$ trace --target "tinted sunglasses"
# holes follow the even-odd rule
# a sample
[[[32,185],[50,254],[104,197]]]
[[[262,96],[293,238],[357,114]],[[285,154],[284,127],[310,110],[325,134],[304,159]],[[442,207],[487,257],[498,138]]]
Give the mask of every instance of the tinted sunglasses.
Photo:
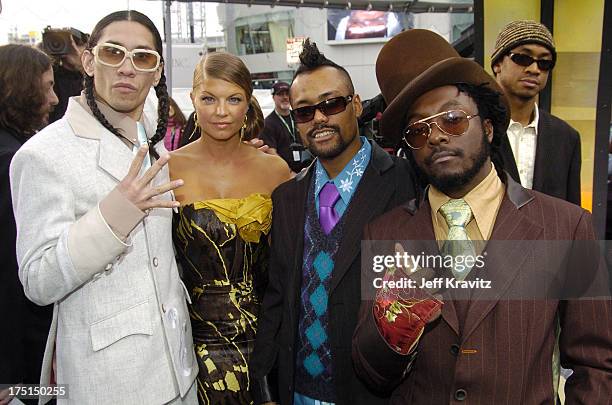
[[[334,115],[345,111],[346,107],[353,99],[353,95],[349,95],[347,96],[336,97],[321,102],[315,105],[302,107],[292,110],[292,113],[297,123],[305,123],[313,120],[317,109],[326,116]]]
[[[512,61],[516,64],[520,66],[526,67],[531,66],[535,61],[540,71],[548,71],[552,69],[555,65],[555,61],[550,59],[535,59],[528,55],[520,53],[510,53],[509,56]]]
[[[478,114],[470,115],[461,110],[451,110],[436,114],[408,125],[404,134],[404,139],[408,146],[414,149],[420,149],[425,146],[432,131],[431,125],[435,124],[439,130],[448,135],[453,136],[460,136],[467,132],[469,125],[469,120],[474,117],[478,116]],[[426,121],[433,120],[430,122]]]
[[[161,58],[158,52],[148,49],[136,49],[129,51],[124,47],[116,44],[108,43],[103,43],[95,46],[92,51],[96,61],[103,65],[111,67],[118,67],[122,65],[127,57],[130,59],[135,70],[143,72],[153,72],[159,67]]]

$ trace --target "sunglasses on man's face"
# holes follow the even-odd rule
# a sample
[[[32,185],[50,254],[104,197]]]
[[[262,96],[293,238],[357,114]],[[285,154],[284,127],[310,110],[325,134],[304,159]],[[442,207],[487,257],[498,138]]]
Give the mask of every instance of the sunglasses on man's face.
[[[415,150],[420,149],[425,146],[432,132],[432,125],[436,125],[440,131],[451,136],[460,136],[466,133],[469,128],[469,120],[474,117],[478,116],[478,114],[470,115],[461,110],[451,110],[436,114],[413,123],[407,126],[404,135],[404,139],[408,146]],[[431,120],[431,122],[426,122]]]
[[[528,55],[520,53],[510,53],[509,56],[512,61],[516,64],[520,66],[526,67],[531,66],[534,62],[537,63],[538,69],[542,71],[548,71],[552,69],[555,65],[555,61],[550,59],[536,59]]]
[[[161,58],[158,52],[148,49],[136,49],[129,51],[124,47],[116,44],[108,43],[103,43],[95,46],[92,51],[96,61],[103,65],[111,67],[118,67],[122,65],[127,57],[129,58],[135,70],[143,72],[153,72],[159,67]]]
[[[315,105],[302,107],[292,110],[292,113],[297,123],[305,123],[313,120],[317,109],[326,116],[334,115],[345,111],[347,106],[353,99],[353,95],[349,95],[347,96],[336,97],[321,102]]]

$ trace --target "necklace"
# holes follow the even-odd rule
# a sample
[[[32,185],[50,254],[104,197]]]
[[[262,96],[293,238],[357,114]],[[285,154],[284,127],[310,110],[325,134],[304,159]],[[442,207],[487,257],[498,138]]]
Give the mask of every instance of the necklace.
[[[296,142],[295,136],[294,134],[295,130],[294,126],[294,122],[291,116],[290,115],[289,119],[291,123],[291,127],[290,128],[286,120],[275,110],[274,109],[275,114],[279,117],[280,120],[289,132],[292,140],[294,142]]]

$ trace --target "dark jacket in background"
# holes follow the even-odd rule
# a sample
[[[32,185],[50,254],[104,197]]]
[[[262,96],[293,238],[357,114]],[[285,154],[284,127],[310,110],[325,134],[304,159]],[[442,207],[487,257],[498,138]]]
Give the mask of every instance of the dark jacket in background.
[[[54,75],[54,91],[58,98],[58,103],[49,115],[49,123],[55,122],[65,114],[67,107],[69,98],[80,94],[83,88],[83,76],[81,73],[66,69],[65,67],[55,64],[53,65]]]
[[[40,307],[30,301],[25,297],[22,285],[19,280],[15,246],[16,242],[16,227],[12,205],[9,178],[9,166],[14,155],[27,139],[11,129],[0,127],[0,291],[0,319],[2,323],[2,328],[0,334],[0,384],[24,383],[33,384],[39,384],[41,367],[47,338],[51,322],[53,306]]]
[[[189,116],[185,125],[182,130],[182,134],[180,139],[179,144],[177,149],[182,147],[197,140],[201,135],[199,127],[196,127],[195,120],[195,110]]]
[[[297,125],[294,120],[294,133],[292,135],[275,111],[273,111],[264,119],[264,128],[260,136],[264,143],[272,148],[275,148],[279,156],[285,160],[293,172],[297,173],[310,164],[310,160],[305,161],[303,160],[296,162],[293,157],[293,153],[290,146],[293,143],[301,143],[300,137],[297,129]]]
[[[579,205],[581,204],[580,181],[581,159],[581,146],[579,133],[567,123],[539,108],[539,121],[537,131],[537,141],[534,171],[533,185],[532,189]],[[501,152],[504,168],[516,182],[521,183],[517,167],[511,147],[506,136],[501,146]]]
[[[250,364],[252,390],[256,404],[275,399],[282,405],[292,404],[293,400],[298,332],[304,239],[304,226],[308,191],[312,187],[315,167],[312,165],[293,179],[279,186],[272,195],[274,210],[271,234],[272,246],[269,268],[269,282],[260,312],[256,343]],[[391,156],[376,144],[372,142],[372,157],[345,213],[346,219],[332,274],[329,296],[329,335],[333,359],[333,376],[338,405],[367,405],[386,404],[389,400],[368,389],[355,373],[351,358],[351,338],[357,323],[361,297],[361,241],[364,226],[378,216],[415,196],[413,171],[408,161]]]

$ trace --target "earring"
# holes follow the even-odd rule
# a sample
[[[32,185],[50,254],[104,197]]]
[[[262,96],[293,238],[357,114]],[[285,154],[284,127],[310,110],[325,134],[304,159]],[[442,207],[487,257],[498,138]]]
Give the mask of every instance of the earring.
[[[194,112],[194,128],[188,139],[189,140],[193,139],[192,138],[199,126],[199,124],[197,116],[197,112]]]
[[[247,127],[247,116],[245,115],[244,119],[243,124],[240,130],[240,139],[241,143],[244,139],[244,135]]]

